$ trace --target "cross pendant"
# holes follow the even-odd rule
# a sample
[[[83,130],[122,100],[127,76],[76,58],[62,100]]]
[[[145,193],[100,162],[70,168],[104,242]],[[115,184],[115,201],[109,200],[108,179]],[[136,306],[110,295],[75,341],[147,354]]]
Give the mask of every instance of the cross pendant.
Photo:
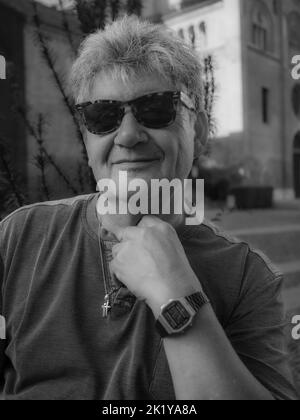
[[[110,304],[109,303],[109,299],[106,298],[105,302],[102,306],[103,313],[103,317],[106,318],[108,317],[108,312],[111,308]]]

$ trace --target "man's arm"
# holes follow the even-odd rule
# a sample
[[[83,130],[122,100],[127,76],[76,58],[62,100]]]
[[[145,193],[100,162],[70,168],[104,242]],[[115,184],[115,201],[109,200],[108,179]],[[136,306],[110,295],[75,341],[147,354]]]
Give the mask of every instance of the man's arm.
[[[249,268],[245,268],[244,277],[241,281],[241,292],[231,322],[231,339],[227,338],[210,305],[204,306],[199,312],[193,327],[183,335],[165,339],[164,344],[177,399],[189,399],[272,400],[280,386],[275,383],[275,392],[272,392],[272,379],[281,381],[281,374],[274,374],[278,366],[287,363],[279,353],[282,342],[282,305],[279,301],[277,282],[272,282],[272,274],[265,264],[261,265],[256,261]],[[127,286],[136,297],[147,302],[157,320],[162,306],[170,300],[190,295],[202,290],[199,280],[189,264],[183,248],[174,230],[171,226],[152,217],[145,217],[138,227],[124,229],[117,233],[121,243],[113,248],[113,259],[111,267],[116,276]],[[253,369],[248,369],[241,357],[244,351],[250,359],[260,359],[255,368],[249,363]],[[251,342],[252,329],[260,331],[257,337]],[[267,375],[267,381],[255,379]],[[257,365],[263,370],[260,376],[258,373]],[[267,354],[274,354],[271,359]]]
[[[250,252],[247,260],[239,298],[226,328],[226,334],[216,318],[211,306],[204,307],[199,313],[193,328],[181,337],[164,339],[164,345],[174,382],[177,398],[198,398],[196,389],[200,390],[200,398],[215,399],[268,399],[272,398],[277,399],[297,399],[290,370],[285,331],[286,324],[282,296],[283,277],[278,273],[274,274],[261,257],[254,253]]]
[[[164,346],[172,377],[177,401],[178,400],[273,400],[272,395],[255,378],[241,361],[230,343],[218,321],[210,305],[207,305],[200,310],[192,328],[183,335],[164,339]]]

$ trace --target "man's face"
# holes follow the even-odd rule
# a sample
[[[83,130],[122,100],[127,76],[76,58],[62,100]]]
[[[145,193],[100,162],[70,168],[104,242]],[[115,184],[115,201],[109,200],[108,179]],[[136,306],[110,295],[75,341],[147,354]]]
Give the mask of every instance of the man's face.
[[[178,106],[177,119],[172,125],[162,129],[150,129],[145,127],[136,120],[129,107],[126,112],[121,125],[112,133],[101,136],[86,132],[86,146],[89,158],[89,162],[97,182],[101,179],[112,179],[118,185],[119,171],[127,171],[128,181],[138,178],[145,180],[149,186],[152,179],[167,179],[171,180],[177,178],[182,180],[188,177],[192,167],[194,151],[194,131],[195,117],[186,109],[182,106]],[[96,79],[89,100],[93,102],[102,99],[126,102],[148,94],[176,89],[174,87],[156,77],[151,76],[133,80],[126,84],[119,80],[113,79],[109,76],[100,74]]]

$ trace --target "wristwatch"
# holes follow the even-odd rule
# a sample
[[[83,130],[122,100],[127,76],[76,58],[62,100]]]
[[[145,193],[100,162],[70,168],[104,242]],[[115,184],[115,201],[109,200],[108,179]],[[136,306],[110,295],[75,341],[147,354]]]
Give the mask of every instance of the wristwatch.
[[[162,338],[173,335],[183,333],[192,326],[193,320],[200,308],[209,303],[209,300],[206,295],[202,292],[198,292],[189,296],[171,300],[165,305],[161,306],[161,313],[158,318],[155,325],[158,331]]]

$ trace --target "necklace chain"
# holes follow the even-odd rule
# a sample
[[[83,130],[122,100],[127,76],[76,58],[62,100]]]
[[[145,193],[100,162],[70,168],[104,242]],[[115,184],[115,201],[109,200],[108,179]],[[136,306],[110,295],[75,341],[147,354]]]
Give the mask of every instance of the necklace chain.
[[[101,224],[99,221],[98,236],[99,249],[101,262],[101,263],[104,287],[105,291],[104,302],[102,306],[101,305],[102,310],[102,314],[103,318],[108,318],[109,313],[112,308],[113,303],[112,299],[113,295],[117,294],[118,292],[123,286],[118,287],[114,286],[110,288],[106,278],[107,274],[106,271],[105,263],[104,259],[106,258],[105,256],[105,252],[103,252],[103,249],[104,245],[101,238]]]

